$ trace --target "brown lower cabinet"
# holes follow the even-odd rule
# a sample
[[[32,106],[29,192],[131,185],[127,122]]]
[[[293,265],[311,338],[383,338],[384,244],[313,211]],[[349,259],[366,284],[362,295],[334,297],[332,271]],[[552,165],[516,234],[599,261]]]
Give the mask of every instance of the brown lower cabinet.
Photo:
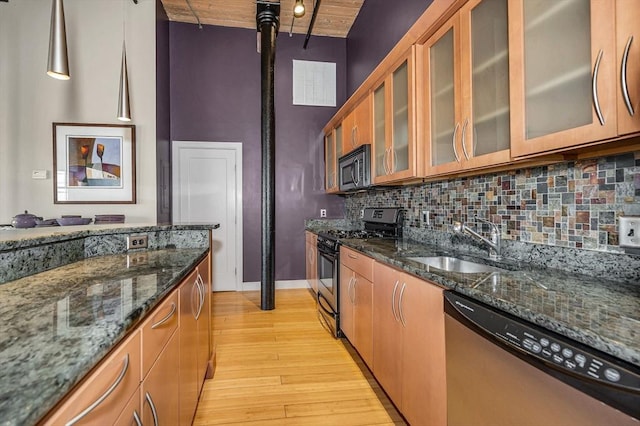
[[[446,425],[446,380],[443,301],[443,291],[440,287],[385,265],[374,262],[373,304],[373,372],[375,377],[404,416],[411,425]]]
[[[133,331],[105,357],[93,371],[41,423],[45,425],[73,424],[82,425],[103,425],[107,424],[126,425],[138,424],[153,425],[191,425],[199,395],[212,358],[212,345],[210,341],[210,294],[211,290],[210,259],[209,254],[178,287],[172,292],[150,313],[139,327]]]

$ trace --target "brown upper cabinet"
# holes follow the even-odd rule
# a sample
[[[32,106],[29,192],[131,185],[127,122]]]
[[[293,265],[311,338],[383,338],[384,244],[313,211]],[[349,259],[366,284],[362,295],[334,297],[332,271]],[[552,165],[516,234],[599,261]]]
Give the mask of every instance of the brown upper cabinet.
[[[638,0],[616,0],[616,31],[617,63],[619,67],[619,85],[617,109],[618,113],[618,134],[623,135],[640,131],[640,10],[640,5]]]
[[[471,0],[426,42],[423,49],[424,106],[425,126],[424,132],[427,175],[434,175],[510,162],[510,136],[508,11],[507,0]]]
[[[392,67],[390,72],[373,88],[373,153],[372,158],[373,184],[403,180],[418,176],[421,172],[419,159],[417,155],[415,115],[416,108],[415,103],[415,68],[416,46],[412,46],[410,50]]]
[[[510,76],[512,93],[511,102],[512,125],[514,129],[511,145],[512,155],[516,157],[564,149],[617,136],[616,85],[616,60],[615,1],[577,0],[551,3],[545,0],[520,0],[510,2],[510,51],[513,68]]]
[[[331,130],[325,134],[325,167],[326,189],[326,193],[335,193],[339,191],[338,172],[338,158],[342,156],[343,142],[343,137],[342,124],[339,124],[336,128]]]
[[[346,117],[342,123],[343,137],[343,156],[361,145],[367,144],[371,144],[371,104],[370,96],[365,96]]]

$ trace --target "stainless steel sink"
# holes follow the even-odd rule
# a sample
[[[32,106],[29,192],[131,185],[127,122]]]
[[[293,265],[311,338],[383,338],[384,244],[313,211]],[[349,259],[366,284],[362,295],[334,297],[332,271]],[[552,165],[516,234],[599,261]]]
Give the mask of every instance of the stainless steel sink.
[[[463,273],[473,273],[496,272],[502,271],[502,269],[479,263],[446,256],[435,256],[433,257],[408,257],[408,259],[445,271]]]

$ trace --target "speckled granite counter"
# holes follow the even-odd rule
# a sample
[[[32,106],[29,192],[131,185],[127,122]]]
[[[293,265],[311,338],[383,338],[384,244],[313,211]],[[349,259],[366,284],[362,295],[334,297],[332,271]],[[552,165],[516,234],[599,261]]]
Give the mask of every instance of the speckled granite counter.
[[[554,269],[535,268],[525,263],[513,261],[491,261],[485,258],[470,257],[466,254],[437,246],[419,243],[410,240],[398,241],[373,238],[368,240],[354,239],[342,239],[342,244],[362,252],[381,262],[394,266],[446,288],[451,289],[492,306],[640,367],[640,284],[622,283]],[[464,274],[444,271],[407,259],[411,257],[448,255],[504,268],[504,272],[495,274],[485,273]]]
[[[119,254],[89,258],[0,285],[0,321],[2,325],[0,338],[0,425],[18,425],[33,424],[49,410],[118,342],[166,295],[170,292],[205,255],[208,248],[152,250],[143,253],[144,260],[131,267],[126,254]]]

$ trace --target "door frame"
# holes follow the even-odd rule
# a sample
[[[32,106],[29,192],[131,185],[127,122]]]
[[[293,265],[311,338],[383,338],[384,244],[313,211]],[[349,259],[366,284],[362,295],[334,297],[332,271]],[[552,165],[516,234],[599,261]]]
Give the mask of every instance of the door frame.
[[[175,224],[177,220],[176,216],[178,197],[173,196],[173,194],[178,194],[177,185],[173,178],[174,167],[177,167],[176,161],[178,157],[178,152],[180,148],[206,148],[208,149],[234,151],[237,160],[235,169],[236,189],[236,236],[237,236],[235,257],[236,257],[235,291],[241,291],[243,280],[243,187],[242,177],[243,173],[242,142],[226,142],[194,141],[174,140],[171,144],[172,176],[171,183],[172,187],[172,220]],[[211,263],[213,269],[213,260]],[[211,271],[213,279],[213,271]],[[212,232],[217,232],[213,229]]]

